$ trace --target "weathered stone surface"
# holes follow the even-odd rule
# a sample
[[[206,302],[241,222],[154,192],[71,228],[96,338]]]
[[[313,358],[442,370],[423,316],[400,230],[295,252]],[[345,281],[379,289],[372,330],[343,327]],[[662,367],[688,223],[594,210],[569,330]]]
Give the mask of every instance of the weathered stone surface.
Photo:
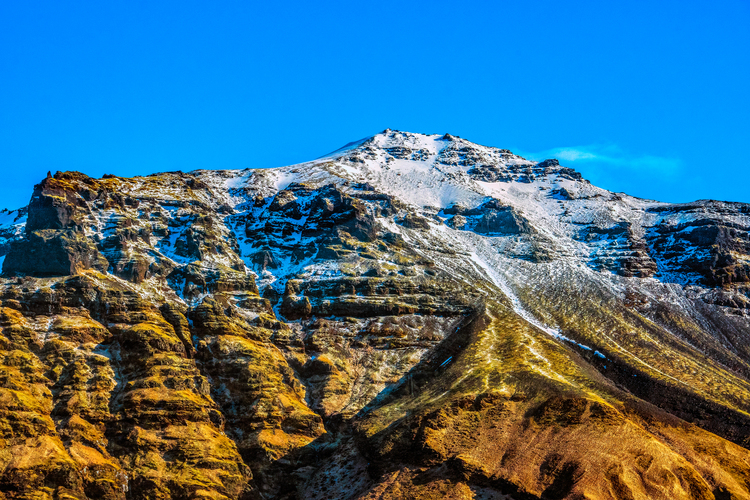
[[[64,490],[73,498],[113,498],[193,495],[204,487],[237,499],[248,491],[249,471],[242,463],[234,443],[221,434],[216,406],[210,398],[209,385],[187,353],[184,340],[189,340],[187,321],[179,321],[177,310],[165,309],[178,328],[177,333],[157,309],[127,291],[119,291],[115,283],[84,276],[59,283],[45,295],[33,294],[37,301],[4,299],[40,312],[26,317],[18,310],[3,308],[5,348],[34,362],[36,390],[5,370],[6,381],[13,383],[11,394],[26,386],[32,391],[22,407],[6,399],[3,410],[15,412],[1,420],[10,424],[12,460],[2,462],[4,473],[0,488],[10,499],[49,488],[50,496]],[[21,417],[35,424],[21,426]],[[12,361],[10,366],[24,366]]]
[[[593,254],[592,265],[595,269],[607,269],[623,276],[649,277],[654,275],[657,271],[657,264],[651,256],[646,241],[633,233],[630,223],[624,222],[606,228],[602,228],[594,226],[585,228],[581,233],[580,237],[586,242],[599,245],[602,250]]]
[[[493,199],[477,207],[469,209],[460,205],[454,205],[443,210],[444,215],[452,216],[446,223],[451,227],[457,229],[473,231],[479,234],[490,235],[510,235],[529,234],[534,232],[534,228],[518,211],[511,207],[503,205],[499,200]]]
[[[429,229],[429,221],[425,218],[417,215],[411,214],[407,214],[400,222],[401,225],[410,229]]]
[[[657,255],[665,272],[679,273],[694,277],[699,281],[709,286],[731,285],[750,281],[750,266],[746,258],[750,253],[750,227],[722,220],[721,215],[730,211],[732,207],[718,202],[709,205],[713,214],[696,220],[670,225],[660,225],[651,229],[647,236],[647,243]],[[705,211],[704,207],[693,205],[676,206],[676,212],[688,214],[698,211]]]
[[[80,223],[78,216],[87,211],[88,206],[78,191],[77,186],[68,181],[75,179],[85,182],[89,180],[85,175],[73,172],[63,174],[59,173],[54,177],[48,177],[35,187],[29,206],[29,216],[26,228],[27,232],[43,229],[66,229],[74,227]]]
[[[10,275],[53,276],[65,276],[78,273],[87,269],[95,269],[101,271],[106,271],[108,264],[95,245],[81,233],[73,230],[55,230],[45,229],[31,232],[27,234],[25,239],[14,241],[8,254],[3,264],[3,272]]]

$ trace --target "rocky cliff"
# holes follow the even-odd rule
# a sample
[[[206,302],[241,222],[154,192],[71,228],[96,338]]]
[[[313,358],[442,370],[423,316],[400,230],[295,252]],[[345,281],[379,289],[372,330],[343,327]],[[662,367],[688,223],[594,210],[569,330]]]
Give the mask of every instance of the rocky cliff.
[[[27,209],[0,213],[0,254],[4,260],[0,299],[0,499],[326,499],[448,498],[517,499],[750,499],[750,205],[709,201],[674,205],[635,198],[597,188],[555,160],[530,162],[505,150],[480,146],[450,135],[420,135],[387,130],[314,161],[284,168],[160,173],[146,177],[93,179],[76,172],[56,173],[36,186]]]

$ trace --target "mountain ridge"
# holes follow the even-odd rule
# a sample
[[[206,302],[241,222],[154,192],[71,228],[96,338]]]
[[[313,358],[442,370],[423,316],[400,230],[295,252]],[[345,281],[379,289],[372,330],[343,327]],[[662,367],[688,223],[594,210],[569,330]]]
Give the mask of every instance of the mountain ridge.
[[[484,498],[521,499],[750,498],[750,205],[709,200],[674,205],[601,190],[555,160],[532,162],[503,149],[480,146],[447,134],[426,135],[387,130],[312,161],[273,169],[212,170],[94,179],[77,172],[59,172],[36,185],[26,216],[9,212],[0,225],[3,277],[0,281],[0,440],[0,494],[10,498]]]

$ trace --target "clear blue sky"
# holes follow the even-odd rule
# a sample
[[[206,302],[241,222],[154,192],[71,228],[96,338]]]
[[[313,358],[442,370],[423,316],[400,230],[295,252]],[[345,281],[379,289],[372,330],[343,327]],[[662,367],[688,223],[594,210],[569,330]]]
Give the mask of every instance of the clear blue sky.
[[[556,156],[604,188],[672,202],[708,198],[750,202],[750,7],[749,1],[505,2],[236,2],[160,1],[98,2],[0,2],[0,208],[26,205],[33,185],[50,170],[78,170],[93,176],[109,173],[126,176],[172,170],[282,166],[318,157],[346,143],[388,128],[428,133],[448,132],[482,144],[506,148],[533,157]]]

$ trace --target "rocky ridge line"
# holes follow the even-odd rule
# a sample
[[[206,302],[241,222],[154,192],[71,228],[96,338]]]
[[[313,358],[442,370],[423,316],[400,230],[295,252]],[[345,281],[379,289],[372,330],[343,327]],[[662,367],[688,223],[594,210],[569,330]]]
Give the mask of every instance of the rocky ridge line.
[[[73,172],[51,175],[35,188],[26,220],[11,214],[0,230],[7,249],[0,286],[0,441],[0,494],[8,498],[500,498],[749,498],[747,435],[750,428],[747,301],[748,205],[714,202],[671,205],[611,193],[593,186],[554,160],[533,163],[504,150],[480,146],[447,134],[430,136],[388,130],[310,163],[270,170],[176,172],[131,179],[108,176],[98,180]]]

